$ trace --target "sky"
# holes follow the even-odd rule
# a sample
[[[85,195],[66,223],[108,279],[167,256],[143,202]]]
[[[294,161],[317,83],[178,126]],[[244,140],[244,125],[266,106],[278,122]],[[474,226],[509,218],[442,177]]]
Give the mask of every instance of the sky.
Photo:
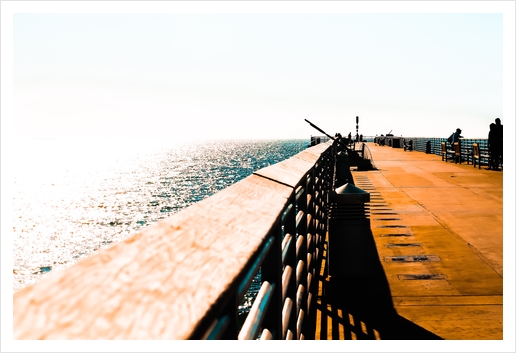
[[[166,1],[161,12],[150,6],[105,6],[101,3],[88,6],[77,6],[74,10],[54,3],[54,10],[42,7],[14,13],[12,23],[12,65],[13,87],[12,126],[14,135],[29,137],[71,137],[204,138],[227,139],[250,138],[305,138],[321,134],[306,123],[306,118],[329,134],[356,132],[355,116],[359,116],[359,133],[368,136],[392,133],[398,136],[447,137],[459,126],[466,138],[487,138],[490,123],[499,117],[505,125],[504,99],[504,14],[499,8],[487,5],[476,10],[472,6],[436,7],[381,6],[373,14],[370,6],[355,9],[340,2],[324,7],[312,3],[276,8],[273,1],[248,8],[227,4],[219,8],[200,3],[183,8]]]
[[[15,139],[38,137],[172,139],[268,139],[307,138],[321,134],[303,120],[310,121],[331,135],[356,131],[355,118],[359,115],[359,133],[369,136],[391,133],[408,137],[447,137],[459,126],[465,138],[487,138],[490,123],[500,117],[509,138],[515,132],[515,70],[514,1],[404,1],[400,2],[384,1],[262,1],[187,1],[91,1],[1,1],[1,85],[2,219],[12,206],[8,161],[12,152],[10,143]],[[514,187],[514,165],[507,164],[503,186]],[[395,342],[393,347],[384,341],[381,350],[397,352],[406,349]],[[514,209],[514,194],[504,194],[504,204]],[[2,305],[10,299],[11,292],[2,291]],[[132,341],[126,350],[141,348]],[[324,346],[329,351],[342,350],[337,346]],[[11,278],[2,283],[4,289],[11,286]],[[10,316],[4,315],[1,322],[9,325]],[[479,349],[493,342],[477,342]],[[513,161],[514,147],[506,155]],[[510,333],[512,323],[503,323]],[[11,231],[3,225],[2,235]],[[114,348],[103,341],[104,349]],[[405,351],[418,351],[414,346]],[[221,352],[233,347],[223,346]],[[53,344],[49,351],[57,351]]]

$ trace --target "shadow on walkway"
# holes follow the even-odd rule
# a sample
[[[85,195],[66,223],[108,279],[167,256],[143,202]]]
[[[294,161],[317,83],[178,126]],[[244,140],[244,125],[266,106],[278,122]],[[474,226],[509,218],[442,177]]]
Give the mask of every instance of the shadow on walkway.
[[[438,340],[442,338],[406,319],[398,315],[393,305],[390,288],[375,245],[371,230],[369,228],[367,245],[369,258],[368,276],[359,278],[338,278],[328,276],[327,268],[319,279],[323,286],[323,296],[319,298],[317,310],[321,311],[320,330],[320,339],[324,339],[391,340]]]

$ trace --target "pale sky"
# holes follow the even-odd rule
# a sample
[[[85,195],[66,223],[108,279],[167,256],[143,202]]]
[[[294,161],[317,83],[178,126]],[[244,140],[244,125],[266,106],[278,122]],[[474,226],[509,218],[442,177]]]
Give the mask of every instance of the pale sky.
[[[246,8],[242,2],[219,3],[218,7],[202,2],[191,2],[181,7],[179,2],[158,2],[153,7],[142,2],[113,2],[108,6],[101,1],[70,8],[70,2],[54,3],[45,7],[28,4],[12,14],[13,133],[26,136],[98,136],[156,138],[307,138],[319,133],[303,120],[309,120],[330,134],[356,132],[355,117],[360,116],[359,133],[368,136],[389,133],[406,136],[446,137],[459,126],[467,138],[487,138],[490,123],[498,116],[506,126],[504,103],[509,104],[514,113],[514,97],[504,100],[504,69],[511,67],[514,74],[514,38],[504,32],[504,8],[488,2],[461,2],[452,6],[442,2],[416,7],[422,2],[382,3],[312,2],[257,2]],[[504,68],[504,43],[513,53],[511,62]]]
[[[360,1],[226,1],[126,1],[1,1],[1,86],[2,220],[12,220],[11,169],[7,163],[14,151],[10,142],[21,137],[59,137],[200,138],[236,139],[245,138],[308,138],[319,133],[303,120],[309,120],[331,134],[355,132],[355,117],[360,116],[359,132],[367,136],[391,132],[396,135],[423,137],[446,137],[459,126],[466,138],[486,138],[490,123],[501,117],[507,139],[506,160],[514,162],[515,72],[515,1]],[[149,350],[149,342],[104,342],[80,342],[85,350]],[[2,222],[2,289],[11,288],[9,240],[10,222]],[[505,163],[504,208],[514,214],[514,163]],[[12,316],[2,314],[2,348],[8,343],[19,351],[30,351],[32,342],[12,342]],[[514,218],[504,220],[509,256],[504,257],[508,279],[513,280]],[[430,344],[402,346],[397,342],[382,341],[380,350],[413,352],[428,348]],[[282,351],[314,351],[321,348],[320,342],[307,342],[302,345],[281,346]],[[244,351],[248,346],[210,344],[204,348],[222,351]],[[12,291],[2,290],[2,312],[12,312]],[[468,350],[490,351],[495,343],[478,341]],[[152,345],[153,351],[171,351],[171,344]],[[352,350],[377,351],[380,347],[362,344]],[[504,288],[504,296],[514,299],[514,283]],[[514,332],[514,320],[508,322],[504,314],[504,330]],[[343,351],[335,341],[333,346],[324,345],[323,351]],[[50,344],[47,351],[71,351]],[[173,349],[190,349],[175,341]],[[512,299],[504,307],[512,315]],[[457,351],[465,349],[460,342]]]

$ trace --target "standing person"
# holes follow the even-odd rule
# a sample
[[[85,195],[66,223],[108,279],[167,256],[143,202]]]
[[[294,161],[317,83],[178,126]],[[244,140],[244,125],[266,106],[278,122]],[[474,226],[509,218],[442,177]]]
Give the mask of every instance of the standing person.
[[[498,144],[499,154],[499,159],[500,165],[503,164],[503,125],[501,124],[501,120],[498,118],[496,118],[495,121],[497,131],[497,135],[499,146]]]
[[[491,123],[489,126],[490,129],[488,135],[488,142],[489,160],[487,169],[489,170],[497,168],[498,161],[497,154],[497,142],[496,144],[497,134],[496,127],[495,123]]]
[[[488,136],[489,163],[488,169],[499,170],[500,162],[501,157],[503,153],[503,126],[502,126],[499,118],[495,120],[496,124],[491,122],[490,126],[490,130]]]

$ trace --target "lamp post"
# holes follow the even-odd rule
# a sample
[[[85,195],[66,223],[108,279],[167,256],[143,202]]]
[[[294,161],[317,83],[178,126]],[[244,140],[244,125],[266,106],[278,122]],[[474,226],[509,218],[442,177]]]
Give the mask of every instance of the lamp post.
[[[358,131],[359,127],[358,123],[359,125],[359,116],[356,116],[356,141],[358,141],[358,135],[359,137]]]

